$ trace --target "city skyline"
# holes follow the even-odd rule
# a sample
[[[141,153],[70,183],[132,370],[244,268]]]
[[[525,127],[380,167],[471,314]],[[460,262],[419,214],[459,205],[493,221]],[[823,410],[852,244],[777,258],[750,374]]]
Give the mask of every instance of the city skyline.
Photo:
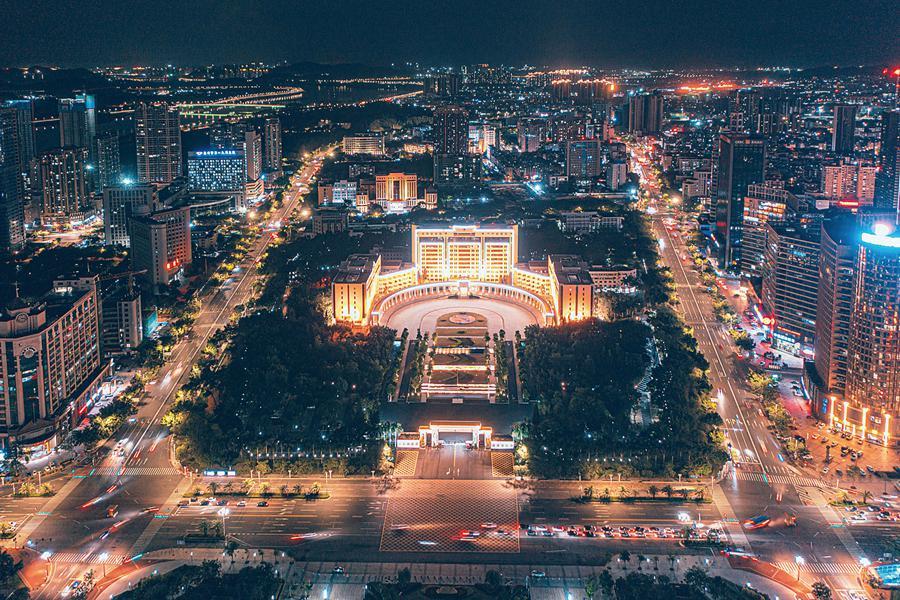
[[[200,2],[187,9],[176,2],[96,3],[89,5],[67,1],[45,5],[15,2],[7,9],[18,16],[0,23],[0,64],[19,67],[40,64],[82,67],[116,64],[187,65],[229,62],[281,62],[364,63],[384,66],[412,62],[449,65],[482,62],[555,66],[581,65],[650,68],[860,65],[889,63],[898,58],[898,18],[892,2],[882,0],[779,3],[771,0],[725,6],[706,0],[692,0],[675,9],[660,0],[633,5],[612,1],[595,4],[580,2],[559,6],[536,1],[482,4],[469,0],[443,6],[402,2],[383,5],[355,1],[338,3],[267,3],[265,11],[244,0],[225,3]],[[83,44],[93,38],[101,44]]]

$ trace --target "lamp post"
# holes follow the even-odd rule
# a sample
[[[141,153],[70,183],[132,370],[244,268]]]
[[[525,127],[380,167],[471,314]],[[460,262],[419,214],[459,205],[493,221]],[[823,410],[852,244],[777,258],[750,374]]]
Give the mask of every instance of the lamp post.
[[[110,555],[106,552],[104,552],[99,555],[99,559],[103,565],[103,576],[105,579],[106,575],[106,561]]]
[[[222,521],[222,525],[223,543],[227,546],[226,521],[226,517],[230,514],[230,510],[226,507],[222,507],[217,514],[221,517]]]
[[[802,556],[798,555],[796,556],[795,557],[795,562],[797,570],[797,580],[799,583],[800,579],[800,571],[801,565],[805,564],[805,560]]]

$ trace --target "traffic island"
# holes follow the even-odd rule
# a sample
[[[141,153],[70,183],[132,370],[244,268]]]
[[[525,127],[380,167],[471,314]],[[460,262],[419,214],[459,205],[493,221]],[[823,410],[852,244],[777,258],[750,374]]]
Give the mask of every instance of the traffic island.
[[[728,554],[727,556],[729,564],[732,568],[747,571],[763,577],[791,589],[798,597],[805,597],[812,592],[812,588],[799,579],[799,574],[791,574],[783,570],[768,562],[761,561],[755,557],[742,555]]]

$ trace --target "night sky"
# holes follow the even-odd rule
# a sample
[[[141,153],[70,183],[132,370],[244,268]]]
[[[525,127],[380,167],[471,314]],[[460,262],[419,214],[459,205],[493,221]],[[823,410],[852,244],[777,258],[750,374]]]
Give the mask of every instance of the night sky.
[[[517,64],[657,67],[786,65],[797,66],[880,64],[900,60],[900,11],[896,0],[759,0],[627,0],[584,1],[420,0],[415,2],[266,0],[198,0],[187,2],[136,0],[7,0],[0,5],[0,65],[55,64],[68,67],[104,64],[197,64],[253,61],[311,61],[331,63],[356,62],[380,65],[409,61],[446,65],[479,62]]]

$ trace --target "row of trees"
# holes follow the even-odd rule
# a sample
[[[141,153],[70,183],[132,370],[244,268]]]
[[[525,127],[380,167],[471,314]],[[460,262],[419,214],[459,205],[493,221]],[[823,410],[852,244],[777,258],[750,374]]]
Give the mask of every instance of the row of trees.
[[[342,326],[328,324],[327,271],[350,253],[359,250],[359,243],[350,238],[328,242],[303,239],[277,247],[268,258],[264,270],[271,273],[258,305],[217,340],[164,421],[175,433],[178,456],[186,464],[199,467],[255,464],[262,449],[281,448],[280,457],[302,462],[307,456],[318,465],[325,457],[342,458],[347,471],[368,471],[378,463],[378,407],[394,390],[399,359],[392,329],[376,328],[363,334]]]
[[[220,573],[220,563],[214,561],[204,561],[200,566],[186,565],[162,575],[146,577],[138,582],[133,588],[116,597],[126,600],[154,600],[177,597],[183,600],[207,600],[211,598],[240,598],[244,600],[268,600],[278,593],[281,583],[272,565],[265,563],[257,567],[247,567],[236,573]]]

